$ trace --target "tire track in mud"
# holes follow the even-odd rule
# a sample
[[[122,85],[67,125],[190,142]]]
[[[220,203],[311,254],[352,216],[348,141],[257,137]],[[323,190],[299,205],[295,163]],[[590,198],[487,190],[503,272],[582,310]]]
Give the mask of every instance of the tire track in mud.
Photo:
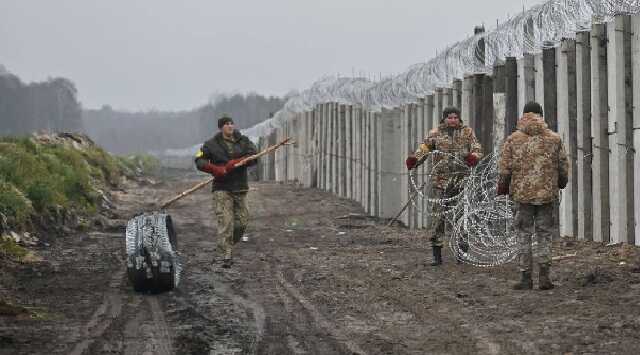
[[[242,254],[261,254],[260,261],[250,264],[251,271],[260,273],[259,277],[253,279],[251,292],[264,294],[262,301],[266,319],[264,339],[257,350],[257,354],[367,354],[364,350],[350,338],[348,333],[324,317],[315,305],[310,301],[293,285],[286,280],[280,264],[291,257],[287,251],[298,246],[275,236],[276,231],[281,230],[287,218],[293,215],[280,213],[269,204],[276,202],[270,197],[271,191],[266,191],[267,195],[259,199],[252,198],[250,202],[255,213],[252,218],[250,226],[257,234],[270,237],[268,240],[264,238],[244,250]],[[300,210],[295,213],[295,219],[316,212]],[[265,189],[272,189],[267,184]],[[272,196],[278,198],[282,196]]]
[[[109,283],[109,290],[105,295],[102,302],[98,307],[84,327],[81,327],[82,331],[79,336],[82,340],[71,350],[70,355],[81,355],[85,353],[93,343],[101,337],[110,326],[115,319],[120,316],[123,306],[123,296],[117,291],[112,291],[119,289],[123,282],[125,273],[123,264],[122,267],[111,279]]]
[[[313,304],[300,293],[298,289],[287,281],[284,276],[282,270],[277,270],[275,273],[277,281],[304,309],[316,325],[332,336],[333,339],[345,346],[347,350],[353,354],[368,354],[356,343],[349,339],[349,333],[339,327],[335,324],[328,321],[317,309]]]
[[[408,311],[417,319],[421,319],[420,323],[434,323],[441,324],[443,329],[449,329],[452,337],[461,336],[456,345],[458,347],[463,346],[465,334],[471,339],[470,346],[475,346],[477,350],[472,353],[492,355],[506,353],[527,353],[527,349],[522,348],[519,344],[503,339],[501,345],[481,324],[477,318],[473,309],[460,298],[454,297],[456,291],[448,284],[442,281],[442,272],[450,272],[450,270],[437,270],[427,269],[422,275],[423,279],[417,284],[405,284],[399,292],[410,291],[402,296],[391,296],[382,289],[373,288],[368,290],[369,297],[376,297],[393,301],[395,311]],[[424,300],[418,297],[413,297],[414,294],[419,294],[418,289],[428,290],[428,294],[439,301],[428,306],[435,306],[433,312],[415,308],[424,305]],[[302,256],[289,253],[287,257],[301,270],[314,273],[320,270],[314,270],[314,265],[308,263]],[[359,280],[346,273],[340,273],[341,283],[357,284]],[[394,344],[394,340],[380,334],[376,336],[370,333],[368,337],[378,337],[382,342],[387,341],[389,346]],[[376,310],[368,309],[360,304],[359,308],[369,314],[377,314]],[[287,282],[281,270],[277,275],[280,281]],[[401,344],[409,339],[403,338],[396,344]],[[299,292],[293,285],[289,284],[294,292]],[[394,348],[394,352],[400,350]],[[310,308],[314,306],[310,303]],[[438,312],[443,310],[447,312]]]
[[[457,324],[467,323],[471,320],[472,325],[463,330],[467,330],[474,340],[479,353],[484,354],[495,355],[505,353],[505,351],[521,353],[529,353],[531,349],[525,349],[521,347],[519,343],[511,342],[507,339],[502,339],[502,344],[490,334],[481,324],[476,316],[475,311],[471,308],[460,298],[450,296],[456,292],[451,289],[451,285],[444,284],[444,287],[438,287],[443,285],[442,278],[439,278],[437,274],[433,273],[426,273],[426,277],[430,278],[429,283],[436,286],[431,289],[437,298],[448,299],[454,299],[449,306],[449,312],[446,313],[446,317]]]
[[[298,355],[303,354],[307,354],[307,351],[301,348],[301,344],[299,339],[294,334],[294,330],[291,324],[286,324],[285,329],[287,336],[286,335],[287,342],[287,346],[292,353]],[[280,298],[283,303],[285,311],[289,314],[294,314],[293,306],[292,302],[290,298],[285,292],[282,287],[276,285],[275,289]]]
[[[118,272],[111,280],[109,287],[118,291],[109,291],[104,297],[103,301],[90,318],[79,335],[80,340],[68,354],[74,355],[93,354],[99,352],[115,352],[130,355],[156,355],[173,355],[171,332],[166,322],[163,310],[156,295],[129,294],[130,299],[128,303],[123,302],[127,296],[126,285],[123,286],[124,272]]]
[[[150,307],[153,321],[153,329],[151,333],[152,335],[150,339],[154,349],[154,354],[161,355],[172,355],[172,337],[166,322],[162,308],[157,298],[150,295],[147,299],[147,303]]]
[[[242,308],[251,312],[255,329],[255,337],[250,347],[253,352],[257,351],[257,347],[263,339],[265,329],[266,317],[264,307],[248,298],[243,297],[231,290],[225,282],[218,281],[215,287],[219,294],[227,297],[233,303]]]

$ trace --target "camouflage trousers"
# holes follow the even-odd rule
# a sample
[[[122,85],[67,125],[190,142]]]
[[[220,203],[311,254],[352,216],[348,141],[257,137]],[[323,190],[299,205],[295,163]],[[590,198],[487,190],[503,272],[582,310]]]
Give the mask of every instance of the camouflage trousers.
[[[246,198],[247,194],[246,192],[213,191],[213,198],[214,208],[217,219],[217,226],[218,248],[226,259],[232,258],[232,251],[233,245],[241,239],[246,229],[248,222],[248,211]]]
[[[442,247],[444,244],[444,240],[446,232],[452,232],[453,227],[445,214],[456,202],[454,201],[446,201],[442,204],[435,204],[432,209],[431,221],[429,230],[431,231],[431,247]],[[443,189],[433,188],[432,193],[430,197],[436,199],[442,199],[446,200],[458,194],[459,191],[444,191]]]
[[[517,241],[519,250],[518,260],[520,271],[531,271],[533,267],[533,256],[537,256],[539,264],[551,265],[551,253],[552,237],[554,222],[553,216],[554,212],[554,203],[550,203],[541,205],[537,205],[518,203],[516,207],[517,210],[514,222],[514,226],[516,230]],[[536,245],[534,254],[533,239],[534,232],[535,233]]]

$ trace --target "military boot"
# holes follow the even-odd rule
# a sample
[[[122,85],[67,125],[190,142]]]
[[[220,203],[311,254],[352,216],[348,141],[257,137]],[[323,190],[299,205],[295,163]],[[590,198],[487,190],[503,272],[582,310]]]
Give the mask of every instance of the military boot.
[[[433,254],[433,261],[431,264],[431,266],[438,266],[442,264],[442,247],[440,246],[434,246],[433,248],[432,246]]]
[[[513,289],[516,290],[520,290],[533,289],[533,282],[532,278],[531,271],[522,271],[521,274],[521,280],[520,282],[513,285]]]
[[[550,267],[548,264],[542,264],[540,265],[539,266],[539,289],[542,290],[548,290],[553,289],[555,285],[551,282],[549,275]]]

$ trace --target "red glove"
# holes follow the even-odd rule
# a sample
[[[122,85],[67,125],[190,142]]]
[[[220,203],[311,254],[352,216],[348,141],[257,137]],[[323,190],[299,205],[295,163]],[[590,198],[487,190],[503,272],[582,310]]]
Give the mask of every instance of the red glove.
[[[234,159],[229,161],[228,161],[225,166],[227,173],[230,172],[236,168],[236,164],[240,163],[243,159]]]
[[[497,184],[497,194],[498,196],[503,195],[508,195],[509,193],[509,186],[506,184],[501,182]]]
[[[479,161],[478,157],[474,154],[472,153],[468,155],[467,155],[465,159],[466,164],[470,167],[473,167],[477,165]]]
[[[217,165],[215,165],[211,163],[207,163],[203,168],[202,170],[211,174],[216,178],[220,178],[224,177],[227,173],[225,166]]]
[[[411,170],[416,167],[418,161],[416,157],[412,155],[406,159],[406,165],[408,170]]]

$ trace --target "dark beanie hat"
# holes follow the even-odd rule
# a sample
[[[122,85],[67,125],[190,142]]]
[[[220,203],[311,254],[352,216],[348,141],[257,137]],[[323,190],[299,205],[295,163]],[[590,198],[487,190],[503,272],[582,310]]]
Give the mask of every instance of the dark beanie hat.
[[[220,129],[225,125],[228,123],[233,123],[233,121],[229,115],[224,114],[218,120],[218,128]]]
[[[543,110],[540,104],[536,103],[538,102],[529,102],[524,106],[523,113],[523,114],[530,113],[534,113],[544,117]]]
[[[451,114],[457,114],[460,121],[461,123],[462,121],[461,114],[459,109],[455,107],[446,107],[443,111],[443,115],[441,121],[439,122],[443,122],[445,118],[446,118]]]

